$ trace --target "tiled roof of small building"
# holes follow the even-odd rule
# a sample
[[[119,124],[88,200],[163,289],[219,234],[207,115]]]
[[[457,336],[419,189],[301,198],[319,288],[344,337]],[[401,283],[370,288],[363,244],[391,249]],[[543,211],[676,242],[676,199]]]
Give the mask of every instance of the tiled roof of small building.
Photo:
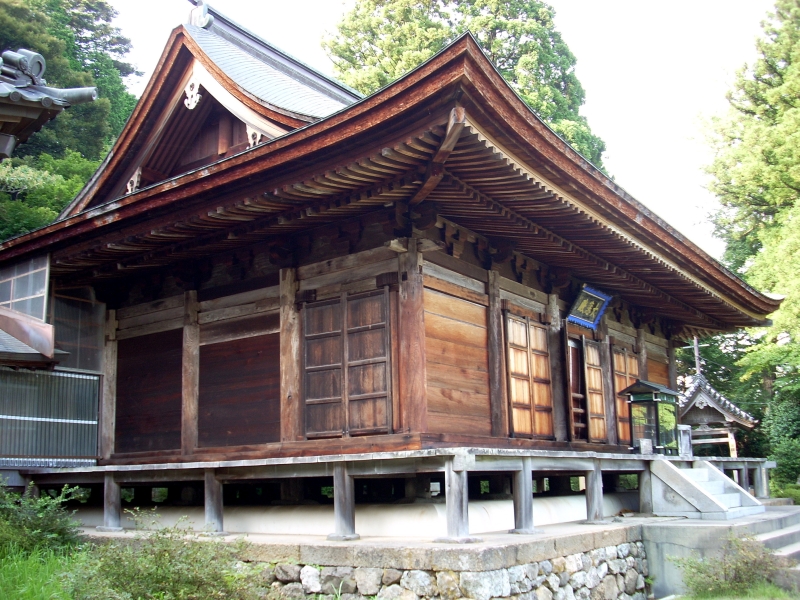
[[[711,385],[702,374],[692,376],[692,382],[688,389],[678,398],[678,406],[683,409],[693,402],[701,391],[711,398],[718,406],[722,410],[733,416],[739,420],[755,425],[759,421],[751,415],[726,398],[715,389]]]

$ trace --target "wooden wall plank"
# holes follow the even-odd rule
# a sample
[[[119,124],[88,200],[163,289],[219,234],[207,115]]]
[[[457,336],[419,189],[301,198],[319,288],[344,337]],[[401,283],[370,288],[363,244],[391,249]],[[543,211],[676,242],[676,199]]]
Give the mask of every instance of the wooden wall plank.
[[[396,258],[396,252],[386,247],[379,247],[373,249],[343,256],[324,261],[298,267],[297,272],[297,276],[299,280],[304,280],[313,278],[318,276],[337,272],[354,268],[355,267],[391,260]]]
[[[117,339],[120,340],[134,338],[172,330],[182,329],[184,322],[183,316],[173,319],[152,323],[145,325],[117,331]]]
[[[345,271],[321,274],[311,278],[299,280],[299,291],[316,289],[332,285],[342,285],[376,276],[383,273],[392,272],[397,271],[397,259],[395,254],[395,257],[375,263],[368,264],[354,267]]]
[[[278,299],[280,294],[279,286],[275,285],[221,297],[200,302],[200,313],[236,306],[254,303],[268,299]]]
[[[145,314],[182,307],[184,303],[184,297],[182,294],[167,298],[123,308],[117,310],[117,320],[130,318]]]
[[[425,287],[431,289],[467,300],[487,307],[489,303],[488,294],[476,292],[460,285],[443,280],[431,275],[423,275],[423,282]]]
[[[198,397],[200,357],[197,291],[192,290],[185,293],[185,323],[183,329],[182,367],[182,416],[181,447],[183,455],[189,455],[193,454],[198,442]]]
[[[276,311],[255,314],[238,318],[212,322],[200,325],[200,345],[219,343],[232,340],[263,335],[280,331],[280,313]]]
[[[508,405],[506,393],[505,346],[504,342],[502,304],[500,296],[500,282],[502,278],[494,271],[490,271],[488,284],[489,300],[487,315],[489,389],[491,416],[491,434],[496,437],[508,437],[510,431],[508,417]]]
[[[184,317],[184,307],[180,306],[175,308],[151,312],[135,316],[120,320],[118,328],[121,330],[129,329],[149,324],[177,319]]]
[[[669,365],[652,359],[647,359],[648,377],[648,381],[666,386],[670,386],[669,373]]]
[[[102,395],[100,411],[99,454],[104,459],[108,459],[114,453],[115,436],[117,377],[117,369],[118,343],[116,339],[116,311],[108,310],[106,316],[106,324],[104,340],[103,370],[104,368]]]
[[[167,331],[118,341],[117,402],[115,436],[115,452],[120,453],[172,450],[179,450],[181,445],[182,366],[183,329]]]
[[[267,443],[280,441],[281,432],[280,413],[280,337],[279,332],[265,335],[206,345],[200,348],[199,361],[200,369],[198,407],[198,446],[203,447],[217,447]]]

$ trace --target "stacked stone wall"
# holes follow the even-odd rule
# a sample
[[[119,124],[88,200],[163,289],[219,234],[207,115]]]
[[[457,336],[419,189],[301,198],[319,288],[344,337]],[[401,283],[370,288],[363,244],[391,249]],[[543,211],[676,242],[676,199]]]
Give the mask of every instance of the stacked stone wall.
[[[418,551],[415,559],[415,550],[382,552],[376,549],[374,553],[375,563],[387,563],[387,555],[401,556],[400,563],[417,562],[418,568],[397,568],[385,566],[325,566],[284,562],[269,566],[260,574],[270,588],[270,596],[287,600],[364,600],[371,597],[380,600],[494,600],[645,600],[647,592],[648,563],[642,541],[627,541],[615,545],[498,568],[489,568],[507,548],[465,549],[460,560],[458,551],[442,549],[439,558],[435,547]]]

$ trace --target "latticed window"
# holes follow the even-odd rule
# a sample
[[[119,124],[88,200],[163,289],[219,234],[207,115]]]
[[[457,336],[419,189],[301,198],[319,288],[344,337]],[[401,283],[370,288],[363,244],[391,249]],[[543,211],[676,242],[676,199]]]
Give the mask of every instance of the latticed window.
[[[553,439],[553,409],[547,327],[528,318],[506,313],[507,339],[507,353],[509,380],[509,393],[512,415],[512,424],[513,434],[517,437],[531,437],[545,439]]]
[[[305,304],[303,311],[304,341],[304,387],[306,435],[311,438],[362,435],[391,432],[391,390],[389,327],[389,288],[364,294],[343,294],[338,298]]]
[[[632,444],[630,408],[627,397],[618,393],[634,383],[639,376],[638,356],[629,349],[615,346],[612,352],[612,356],[614,372],[614,386],[616,398],[618,438],[620,444]]]
[[[605,417],[605,401],[599,343],[581,336],[581,339],[568,339],[569,383],[570,398],[569,407],[569,417],[572,440],[584,440],[598,443],[607,441],[607,431]]]

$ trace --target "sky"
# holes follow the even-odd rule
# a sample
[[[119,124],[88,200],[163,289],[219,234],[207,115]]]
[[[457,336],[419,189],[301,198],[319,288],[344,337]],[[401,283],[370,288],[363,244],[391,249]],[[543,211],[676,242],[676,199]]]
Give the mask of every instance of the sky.
[[[727,111],[726,93],[734,82],[737,70],[756,59],[755,42],[761,32],[760,23],[774,6],[774,0],[675,0],[671,2],[638,0],[548,0],[556,10],[555,25],[577,59],[576,73],[586,92],[586,102],[582,110],[594,132],[606,142],[605,165],[615,182],[717,259],[722,255],[723,243],[713,237],[708,215],[717,207],[716,199],[706,189],[708,178],[703,169],[714,159],[708,141],[710,119]],[[332,65],[319,44],[323,34],[335,32],[336,24],[355,0],[217,0],[212,6],[275,45],[324,73],[332,74]],[[145,75],[128,83],[133,93],[141,94],[173,28],[186,21],[192,5],[186,0],[110,0],[120,14],[115,23],[132,40],[133,48],[129,58]]]

